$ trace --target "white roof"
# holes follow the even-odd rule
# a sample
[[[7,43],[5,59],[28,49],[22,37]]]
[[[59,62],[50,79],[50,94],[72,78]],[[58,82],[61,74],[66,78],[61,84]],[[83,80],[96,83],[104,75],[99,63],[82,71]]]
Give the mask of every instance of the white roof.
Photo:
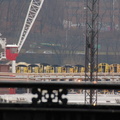
[[[14,44],[8,44],[10,45],[6,45],[6,47],[18,47],[18,45]]]

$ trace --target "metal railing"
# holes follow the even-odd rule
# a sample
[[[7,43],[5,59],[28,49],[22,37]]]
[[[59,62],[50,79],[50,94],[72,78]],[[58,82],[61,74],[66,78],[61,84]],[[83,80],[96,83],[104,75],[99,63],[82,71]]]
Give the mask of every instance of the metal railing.
[[[117,93],[114,91],[119,91],[120,89],[120,84],[106,83],[92,83],[88,82],[84,83],[74,82],[29,82],[31,81],[25,82],[13,82],[15,81],[9,82],[8,81],[4,82],[0,81],[0,89],[7,88],[14,88],[16,89],[21,88],[25,88],[27,93],[31,94],[31,100],[30,104],[33,105],[55,105],[69,105],[69,96],[70,94],[74,94],[74,96],[72,95],[71,97],[75,98],[73,101],[74,104],[77,103],[78,101],[79,105],[85,105],[84,101],[82,98],[82,103],[78,98],[82,96],[83,97],[84,97],[84,90],[90,90],[90,89],[94,90],[98,90],[100,92],[103,90],[107,90],[111,91],[111,94],[114,95]],[[99,93],[99,95],[98,97],[102,95],[103,93]],[[117,97],[118,100],[120,98],[119,94]],[[36,97],[33,95],[37,95]],[[77,102],[76,101],[76,99],[78,99]],[[116,105],[120,105],[118,104],[116,103]],[[0,97],[2,96],[1,94]],[[105,97],[104,95],[103,98]],[[23,95],[24,97],[24,94]]]
[[[76,120],[80,119],[83,120],[89,120],[87,119],[93,120],[98,119],[96,120],[102,119],[103,116],[106,119],[115,118],[119,117],[120,112],[120,108],[119,104],[117,105],[99,105],[79,104],[69,104],[69,100],[67,96],[69,96],[69,89],[88,89],[86,90],[93,89],[100,89],[119,90],[120,88],[120,84],[113,84],[89,83],[85,83],[65,82],[8,82],[0,81],[0,89],[11,88],[25,88],[29,90],[29,93],[33,95],[31,98],[32,98],[31,103],[23,103],[21,102],[17,104],[15,103],[5,103],[1,102],[2,95],[0,95],[0,116],[1,120],[7,120],[10,118],[14,120],[20,120],[24,118],[27,120],[30,120],[34,118],[34,120],[42,119],[43,120],[51,119],[55,120],[59,118],[60,120],[64,119],[65,120],[72,120],[73,117]],[[75,94],[74,93],[74,97],[77,95],[79,96],[77,97],[81,97],[80,94]],[[23,94],[24,97],[27,94]],[[84,96],[84,92],[82,95]],[[12,95],[15,96],[15,95],[16,94]]]

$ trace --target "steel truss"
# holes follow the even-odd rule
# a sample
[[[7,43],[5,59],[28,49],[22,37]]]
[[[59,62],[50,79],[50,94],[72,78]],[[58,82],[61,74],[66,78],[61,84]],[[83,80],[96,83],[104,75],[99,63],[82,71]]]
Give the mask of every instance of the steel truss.
[[[42,7],[44,0],[31,0],[31,1],[27,14],[23,27],[20,37],[18,43],[18,53],[20,51],[29,33],[33,25],[35,20],[37,19],[35,18],[39,15],[38,14]]]
[[[85,5],[86,3],[85,7],[86,13],[86,43],[85,60],[85,81],[96,82],[97,80],[98,66],[97,68],[98,62],[98,26],[99,10],[99,0],[85,0]],[[97,90],[93,90],[94,89],[90,90],[85,90],[85,104],[97,104]]]

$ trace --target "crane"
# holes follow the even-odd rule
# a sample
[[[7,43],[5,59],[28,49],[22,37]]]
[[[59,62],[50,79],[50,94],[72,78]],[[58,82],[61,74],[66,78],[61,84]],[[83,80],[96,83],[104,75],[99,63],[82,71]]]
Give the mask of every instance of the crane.
[[[0,38],[0,43],[2,47],[4,50],[4,52],[1,52],[0,56],[0,60],[8,60],[12,61],[12,72],[15,73],[16,71],[15,67],[16,61],[16,59],[24,43],[25,42],[28,35],[38,15],[38,14],[40,11],[44,2],[44,0],[31,0],[28,10],[24,23],[19,39],[18,44],[6,44],[6,39],[4,38]]]

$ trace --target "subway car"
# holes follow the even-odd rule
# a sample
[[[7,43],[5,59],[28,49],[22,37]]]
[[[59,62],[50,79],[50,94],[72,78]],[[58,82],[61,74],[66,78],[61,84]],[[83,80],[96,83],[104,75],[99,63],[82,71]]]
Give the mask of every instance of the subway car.
[[[28,73],[39,73],[39,71],[40,65],[36,64],[31,64],[29,65],[28,66]]]
[[[40,63],[39,73],[47,73],[50,65],[46,63]]]
[[[25,62],[20,62],[16,64],[16,73],[28,73],[28,64]]]
[[[120,65],[116,63],[117,64],[111,64],[110,67],[109,72],[112,73],[119,73],[120,71]]]
[[[98,66],[98,72],[108,73],[110,71],[109,68],[110,70],[110,65],[107,63],[99,63]]]
[[[85,67],[82,65],[74,65],[74,73],[80,73],[85,72]]]

